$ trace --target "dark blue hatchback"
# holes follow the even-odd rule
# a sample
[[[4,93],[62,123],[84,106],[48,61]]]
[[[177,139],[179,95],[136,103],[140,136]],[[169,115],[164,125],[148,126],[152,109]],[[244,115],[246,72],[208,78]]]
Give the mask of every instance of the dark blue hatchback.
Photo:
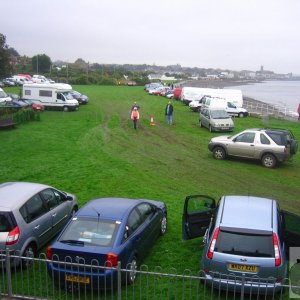
[[[130,271],[124,273],[122,280],[130,284],[135,281],[136,273],[136,269],[153,244],[156,238],[160,235],[164,235],[167,228],[167,210],[166,205],[162,202],[152,200],[140,199],[139,200],[123,198],[100,198],[89,202],[79,210],[66,226],[56,240],[47,250],[47,258],[51,261],[47,264],[49,273],[57,284],[62,287],[68,287],[73,288],[74,284],[93,289],[112,288],[116,285],[117,275],[116,265],[121,262],[121,268]]]

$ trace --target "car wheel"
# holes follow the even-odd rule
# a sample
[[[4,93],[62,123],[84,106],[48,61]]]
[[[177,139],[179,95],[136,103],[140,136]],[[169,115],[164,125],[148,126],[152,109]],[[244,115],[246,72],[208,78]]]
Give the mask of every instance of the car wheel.
[[[69,110],[70,109],[66,106],[64,106],[63,109],[64,112],[68,112]]]
[[[167,227],[167,219],[166,215],[164,215],[161,221],[160,228],[160,235],[164,235],[166,233]]]
[[[221,147],[215,147],[213,150],[213,154],[214,158],[218,160],[222,160],[226,158],[226,154],[225,150]]]
[[[245,117],[244,116],[244,113],[241,112],[237,115],[241,118]]]
[[[127,284],[133,284],[135,281],[137,275],[136,270],[137,272],[138,265],[136,257],[134,256],[131,260],[131,262],[127,264],[127,271],[128,269],[127,276]]]
[[[209,125],[209,131],[212,132],[213,132],[213,129],[211,125]]]
[[[273,168],[275,167],[277,162],[275,156],[271,154],[266,154],[263,156],[261,161],[263,166],[269,168]]]
[[[201,120],[199,120],[199,125],[202,129],[203,126]]]
[[[33,264],[33,261],[26,258],[32,258],[36,257],[36,249],[35,245],[31,244],[29,244],[24,251],[22,255],[24,257],[25,257],[22,261],[22,268],[25,269],[29,267]]]

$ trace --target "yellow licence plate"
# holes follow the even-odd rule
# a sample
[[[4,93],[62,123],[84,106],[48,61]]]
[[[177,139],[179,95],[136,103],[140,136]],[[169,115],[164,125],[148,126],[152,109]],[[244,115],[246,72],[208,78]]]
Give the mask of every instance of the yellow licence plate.
[[[229,266],[229,270],[240,271],[244,272],[257,273],[257,268],[258,270],[257,266],[244,265],[236,264],[231,264],[230,262]]]
[[[65,275],[65,280],[67,281],[79,283],[88,284],[90,283],[90,278],[86,277],[77,276],[71,275]]]

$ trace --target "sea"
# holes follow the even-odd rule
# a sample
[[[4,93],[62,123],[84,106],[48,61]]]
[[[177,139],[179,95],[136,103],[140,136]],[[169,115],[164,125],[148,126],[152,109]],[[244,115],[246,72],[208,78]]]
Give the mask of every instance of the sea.
[[[243,95],[266,103],[280,106],[285,108],[293,112],[297,112],[297,109],[300,102],[300,81],[292,81],[265,81],[263,82],[237,86],[225,87],[228,89],[239,89],[242,91]]]

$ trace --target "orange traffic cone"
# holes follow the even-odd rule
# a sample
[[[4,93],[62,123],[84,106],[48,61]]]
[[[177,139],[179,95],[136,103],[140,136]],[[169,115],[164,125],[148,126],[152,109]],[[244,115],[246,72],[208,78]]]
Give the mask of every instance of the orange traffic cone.
[[[152,115],[150,118],[150,125],[155,125],[154,117]]]

